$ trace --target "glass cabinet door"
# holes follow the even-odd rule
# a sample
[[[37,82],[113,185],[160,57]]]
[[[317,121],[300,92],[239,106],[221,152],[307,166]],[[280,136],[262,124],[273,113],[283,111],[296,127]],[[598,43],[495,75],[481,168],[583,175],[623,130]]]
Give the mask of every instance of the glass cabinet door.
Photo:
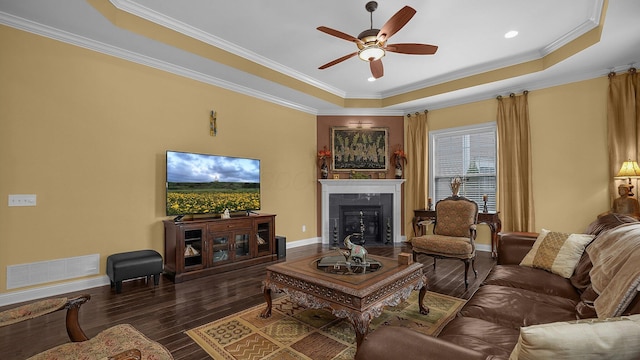
[[[268,255],[273,253],[272,248],[273,245],[271,241],[272,235],[272,227],[270,222],[262,222],[257,224],[257,230],[256,234],[257,250],[258,255]]]
[[[235,257],[236,259],[250,256],[249,237],[249,230],[245,233],[239,233],[235,234]]]
[[[195,267],[203,265],[202,248],[203,250],[202,229],[193,229],[184,231],[184,267]]]
[[[211,254],[212,252],[212,264],[218,263],[230,260],[229,245],[229,234],[217,234],[213,236]]]

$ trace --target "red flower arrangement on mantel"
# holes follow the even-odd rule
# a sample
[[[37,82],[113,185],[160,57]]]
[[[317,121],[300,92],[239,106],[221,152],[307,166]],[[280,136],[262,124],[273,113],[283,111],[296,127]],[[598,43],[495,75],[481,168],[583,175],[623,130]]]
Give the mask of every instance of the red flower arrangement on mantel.
[[[327,146],[324,146],[323,150],[318,151],[318,160],[319,162],[324,161],[329,158],[331,158],[331,151],[327,149]]]
[[[328,172],[327,159],[331,159],[331,151],[326,148],[328,147],[324,146],[323,150],[318,151],[318,164],[321,170],[321,176],[324,180],[328,178]]]
[[[406,154],[398,144],[392,155],[392,158],[395,164],[395,177],[400,180],[403,176],[403,171],[407,161],[407,157]]]
[[[400,161],[402,165],[405,165],[407,161],[407,157],[405,152],[398,146],[398,148],[393,152],[393,156],[394,164],[396,164]]]

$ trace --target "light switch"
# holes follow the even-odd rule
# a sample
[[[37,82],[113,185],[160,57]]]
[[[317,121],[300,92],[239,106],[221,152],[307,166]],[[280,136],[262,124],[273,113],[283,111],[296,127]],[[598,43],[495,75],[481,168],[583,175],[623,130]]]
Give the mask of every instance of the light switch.
[[[36,194],[12,194],[14,195],[9,195],[8,200],[8,206],[36,206]]]

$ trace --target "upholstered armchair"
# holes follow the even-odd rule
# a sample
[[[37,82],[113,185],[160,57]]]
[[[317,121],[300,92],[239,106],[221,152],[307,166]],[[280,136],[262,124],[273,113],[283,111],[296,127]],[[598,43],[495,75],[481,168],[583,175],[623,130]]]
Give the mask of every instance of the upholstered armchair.
[[[58,298],[41,300],[0,312],[0,327],[7,326],[61,310],[67,310],[66,317],[67,334],[72,342],[60,345],[35,355],[28,359],[87,359],[132,360],[151,359],[155,360],[174,359],[169,351],[162,345],[149,339],[129,324],[119,324],[104,330],[91,339],[86,336],[79,323],[78,314],[81,305],[90,299],[90,295],[83,295],[73,298]]]
[[[434,258],[433,265],[435,271],[437,259],[450,258],[462,260],[465,265],[464,278],[465,288],[468,288],[467,275],[470,263],[476,278],[477,274],[474,263],[476,254],[475,243],[478,212],[478,206],[476,202],[461,196],[452,196],[441,200],[436,203],[436,217],[433,223],[433,233],[413,238],[411,242],[414,261],[417,261],[417,254],[424,254]]]

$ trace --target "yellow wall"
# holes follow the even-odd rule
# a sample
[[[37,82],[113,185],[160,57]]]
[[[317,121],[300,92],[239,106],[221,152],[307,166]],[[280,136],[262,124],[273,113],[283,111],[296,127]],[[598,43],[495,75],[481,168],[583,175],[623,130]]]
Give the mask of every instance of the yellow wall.
[[[606,102],[608,81],[606,77],[533,91],[528,94],[533,160],[533,186],[536,230],[543,228],[567,232],[581,232],[601,213],[608,209],[608,185],[610,180],[607,173],[608,166],[606,130]],[[495,121],[497,110],[497,101],[493,99],[432,111],[428,113],[429,129],[433,130]],[[488,243],[479,233],[479,243]]]
[[[167,149],[257,158],[262,160],[262,212],[276,214],[276,233],[292,241],[315,238],[317,209],[316,120],[314,116],[164,72],[13,29],[0,26],[0,185],[0,235],[0,293],[6,293],[6,266],[97,253],[101,254],[101,272],[110,253],[149,247],[163,252],[164,186],[164,154]],[[582,231],[598,214],[608,210],[606,126],[606,76],[598,79],[533,91],[529,95],[532,139],[536,227],[562,231]],[[429,112],[430,130],[494,121],[497,102],[493,99]],[[6,207],[7,195],[37,194],[37,207]],[[212,108],[218,112],[218,137],[208,136],[208,113]],[[488,244],[487,232],[481,229],[478,242]]]
[[[163,241],[165,154],[167,149],[262,159],[262,212],[276,214],[276,233],[287,237],[288,242],[316,237],[316,122],[314,116],[168,73],[6,27],[0,26],[0,165],[0,199],[4,199],[0,209],[0,292],[6,292],[6,266],[97,253],[101,254],[101,271],[103,275],[107,256],[112,253],[149,247],[163,253]],[[37,194],[37,207],[7,207],[8,194]],[[209,113],[212,108],[218,112],[218,136],[209,136]],[[306,225],[306,233],[301,233],[302,225]]]

